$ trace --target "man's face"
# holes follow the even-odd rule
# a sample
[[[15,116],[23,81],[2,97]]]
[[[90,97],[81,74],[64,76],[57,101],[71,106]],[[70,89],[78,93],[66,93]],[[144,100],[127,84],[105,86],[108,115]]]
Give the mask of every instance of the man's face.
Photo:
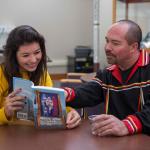
[[[125,36],[128,30],[128,25],[126,24],[116,24],[112,26],[108,31],[106,35],[106,39],[105,50],[107,61],[110,64],[121,64],[125,62],[128,58],[130,55],[130,50],[132,47],[130,46],[125,38]]]

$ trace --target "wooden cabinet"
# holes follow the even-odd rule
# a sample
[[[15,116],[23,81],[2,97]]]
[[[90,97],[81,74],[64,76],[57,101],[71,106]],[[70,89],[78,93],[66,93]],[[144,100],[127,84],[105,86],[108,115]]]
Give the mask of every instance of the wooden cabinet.
[[[116,2],[116,21],[122,20],[123,19],[127,19],[131,20],[135,22],[140,26],[142,30],[143,40],[144,40],[147,35],[150,31],[150,18],[149,20],[150,14],[150,0],[118,0],[114,1]]]
[[[118,0],[120,1],[128,3],[132,3],[141,2],[150,2],[150,0]]]
[[[125,3],[125,19],[128,19],[129,13],[129,4],[132,3],[141,3],[150,2],[150,0],[117,0],[122,2]]]

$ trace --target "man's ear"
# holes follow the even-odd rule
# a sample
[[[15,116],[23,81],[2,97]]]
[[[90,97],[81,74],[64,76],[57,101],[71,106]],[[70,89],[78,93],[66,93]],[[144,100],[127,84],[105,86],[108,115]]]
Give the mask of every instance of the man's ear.
[[[135,42],[131,44],[130,47],[130,52],[133,52],[138,49],[138,44],[139,43]]]

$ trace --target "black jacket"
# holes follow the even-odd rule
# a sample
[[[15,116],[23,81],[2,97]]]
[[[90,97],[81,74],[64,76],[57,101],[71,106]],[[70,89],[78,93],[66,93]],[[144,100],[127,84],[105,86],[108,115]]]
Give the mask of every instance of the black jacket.
[[[111,114],[117,117],[122,120],[126,118],[127,120],[129,115],[134,117],[132,119],[133,122],[135,117],[139,120],[142,125],[142,132],[150,134],[150,64],[149,62],[150,58],[147,52],[143,51],[141,51],[140,56],[136,64],[132,67],[131,71],[128,76],[126,82],[122,82],[122,77],[119,69],[116,65],[110,66],[112,67],[107,68],[102,71],[98,71],[96,77],[91,81],[81,85],[80,87],[75,88],[74,93],[75,91],[75,96],[73,101],[67,103],[67,105],[69,105],[73,107],[80,107],[93,106],[98,104],[102,102],[105,102],[105,111],[107,114]],[[137,123],[137,127],[138,129],[138,125]]]

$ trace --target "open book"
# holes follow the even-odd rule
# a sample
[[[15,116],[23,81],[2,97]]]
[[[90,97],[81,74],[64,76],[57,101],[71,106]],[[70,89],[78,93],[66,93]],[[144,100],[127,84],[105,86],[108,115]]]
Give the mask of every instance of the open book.
[[[14,77],[13,80],[13,87],[14,91],[16,89],[21,88],[22,90],[18,95],[26,96],[24,108],[16,113],[16,117],[19,119],[28,120],[33,120],[36,128],[63,128],[65,127],[66,113],[66,107],[64,90],[59,88],[48,87],[44,86],[34,86],[33,82],[29,80],[27,80],[20,78]]]

